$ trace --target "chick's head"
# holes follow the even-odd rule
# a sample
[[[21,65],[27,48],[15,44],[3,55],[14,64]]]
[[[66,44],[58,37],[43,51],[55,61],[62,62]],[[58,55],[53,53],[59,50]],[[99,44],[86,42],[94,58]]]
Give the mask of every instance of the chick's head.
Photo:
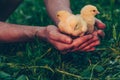
[[[81,10],[81,14],[86,15],[90,15],[94,16],[100,13],[96,7],[92,5],[88,5],[84,6]]]
[[[63,21],[67,19],[67,18],[72,14],[66,11],[62,10],[60,11],[58,11],[56,17],[61,21]]]

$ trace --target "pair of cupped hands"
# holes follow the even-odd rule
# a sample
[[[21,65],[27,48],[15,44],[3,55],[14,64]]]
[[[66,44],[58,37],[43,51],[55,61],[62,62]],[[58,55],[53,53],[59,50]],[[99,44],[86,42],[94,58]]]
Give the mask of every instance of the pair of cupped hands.
[[[105,35],[103,29],[104,31],[105,25],[105,24],[99,20],[97,18],[95,21],[95,26],[97,27],[97,31],[96,29],[93,33],[79,37],[78,37],[74,39],[69,36],[65,34],[61,33],[57,27],[53,25],[50,25],[46,27],[45,36],[46,36],[46,40],[50,43],[57,49],[60,51],[62,51],[66,53],[68,52],[81,51],[85,52],[94,51],[96,48],[96,46],[100,45],[100,41],[99,37],[104,37]]]

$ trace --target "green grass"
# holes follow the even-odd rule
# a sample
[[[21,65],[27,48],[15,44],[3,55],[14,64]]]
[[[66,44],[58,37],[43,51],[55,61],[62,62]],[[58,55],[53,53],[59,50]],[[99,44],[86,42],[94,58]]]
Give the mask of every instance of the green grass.
[[[0,80],[119,80],[120,78],[120,27],[120,10],[119,3],[120,5],[120,0],[71,0],[71,8],[74,14],[79,13],[80,9],[86,4],[92,4],[96,6],[100,10],[101,14],[96,17],[103,21],[106,25],[107,26],[105,30],[106,35],[104,39],[101,40],[101,45],[96,48],[98,49],[93,52],[84,53],[78,52],[71,53],[64,55],[63,55],[50,44],[42,41],[38,41],[37,38],[34,42],[20,43],[13,43],[5,44],[0,43]],[[18,24],[30,25],[45,26],[53,23],[47,14],[46,11],[45,7],[43,3],[43,0],[24,0],[24,1],[15,12],[11,15],[7,21],[8,22]]]

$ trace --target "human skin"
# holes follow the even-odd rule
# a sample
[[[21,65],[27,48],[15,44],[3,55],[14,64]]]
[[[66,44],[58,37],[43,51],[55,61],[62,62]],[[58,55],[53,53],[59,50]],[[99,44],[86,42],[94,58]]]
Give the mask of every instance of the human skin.
[[[32,41],[36,35],[36,34],[38,30],[40,34],[38,34],[42,37],[44,29],[46,28],[44,27],[39,27],[35,26],[37,27],[23,25],[9,24],[11,23],[0,22],[0,42],[8,43],[13,42],[19,42],[28,41]]]
[[[61,51],[68,52],[79,51],[83,51],[88,52],[86,51],[91,51],[95,50],[95,47],[100,44],[100,41],[98,36],[101,35],[99,36],[104,36],[104,32],[102,30],[98,30],[96,31],[92,34],[86,35],[82,37],[79,37],[75,39],[72,39],[70,36],[60,33],[57,27],[58,26],[51,25],[45,26],[44,27],[40,26],[33,26],[21,25],[11,24],[3,22],[0,22],[0,42],[10,43],[11,42],[17,42],[30,41],[34,39],[34,37],[38,37],[41,41],[42,40],[46,41],[50,43],[57,49]],[[44,0],[48,13],[52,19],[56,24],[57,25],[58,21],[55,16],[56,12],[62,9],[62,10],[66,10],[70,12],[73,12],[70,9],[70,5],[69,0]],[[102,27],[106,26],[100,21],[96,19],[96,25],[102,25]]]

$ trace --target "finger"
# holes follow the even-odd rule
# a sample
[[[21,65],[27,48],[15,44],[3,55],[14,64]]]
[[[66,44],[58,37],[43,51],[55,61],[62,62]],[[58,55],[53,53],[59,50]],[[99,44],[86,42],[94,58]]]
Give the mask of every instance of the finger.
[[[78,46],[83,44],[89,40],[94,36],[91,35],[85,35],[87,36],[83,36],[78,38],[73,41],[73,44],[74,48],[77,48]]]
[[[100,29],[105,29],[106,26],[103,22],[96,18],[95,21],[95,26],[96,26]]]
[[[93,47],[94,47],[100,44],[99,38],[96,36],[92,36],[94,37],[84,43],[78,47],[75,48],[71,50],[71,52],[78,51],[78,50],[81,51],[86,51],[92,48]],[[94,49],[93,48],[93,50],[94,50]]]
[[[82,51],[83,49],[87,47],[92,43],[94,43],[93,47],[95,44],[96,46],[95,42],[100,40],[99,39],[97,36],[93,36],[92,38],[82,44],[81,44],[77,47],[75,47],[71,50],[72,52],[80,50]]]
[[[99,30],[97,30],[93,32],[92,35],[97,36],[98,36],[98,35],[97,31]]]
[[[81,50],[92,43],[99,40],[100,39],[96,36],[94,36],[94,37],[85,43],[79,46],[79,50]]]
[[[47,28],[48,30],[48,34],[49,38],[53,39],[54,40],[59,41],[65,43],[71,43],[72,41],[72,39],[68,36],[59,32],[58,28],[54,27],[49,27]]]
[[[95,49],[95,47],[92,48],[88,50],[85,51],[87,52],[94,51]]]
[[[92,33],[92,34],[96,36],[99,36],[103,38],[105,36],[105,32],[104,34],[103,30],[97,30]]]
[[[53,46],[54,44],[54,47],[60,51],[65,51],[71,48],[72,46],[68,44],[62,43],[51,39],[50,42]]]
[[[97,32],[98,36],[102,37],[103,38],[104,38],[105,34],[102,30],[98,30]]]
[[[86,51],[91,49],[91,48],[96,46],[100,44],[100,41],[96,40],[98,41],[96,41],[92,43],[86,47],[82,49],[82,51]]]
[[[79,46],[82,46],[83,45],[84,48],[84,45],[83,44],[86,44],[87,45],[87,43],[86,42],[90,43],[90,41],[89,40],[91,40],[92,39],[92,36],[91,35],[87,35],[88,36],[80,37],[80,38],[78,38],[78,39],[74,40],[74,42],[73,42],[73,48],[71,49],[71,52],[77,51],[80,50]],[[89,41],[89,42],[88,41]],[[91,41],[92,42],[92,41]]]
[[[95,49],[95,47],[93,47],[87,50],[81,50],[78,48],[75,49],[70,51],[70,52],[81,51],[85,52],[94,51]]]
[[[50,33],[51,36],[50,37],[51,39],[65,43],[69,43],[68,44],[72,42],[72,39],[68,36],[64,34],[60,33],[56,31],[54,31]]]

